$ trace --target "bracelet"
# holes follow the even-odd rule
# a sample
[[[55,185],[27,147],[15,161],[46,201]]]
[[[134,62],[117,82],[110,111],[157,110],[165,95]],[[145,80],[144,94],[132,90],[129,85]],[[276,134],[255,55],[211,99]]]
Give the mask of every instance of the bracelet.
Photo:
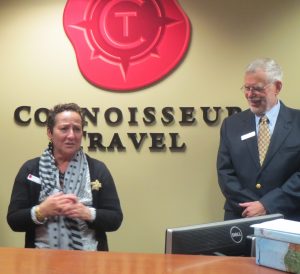
[[[36,206],[35,209],[35,214],[36,218],[39,222],[43,222],[45,219],[45,217],[41,214],[39,206]]]

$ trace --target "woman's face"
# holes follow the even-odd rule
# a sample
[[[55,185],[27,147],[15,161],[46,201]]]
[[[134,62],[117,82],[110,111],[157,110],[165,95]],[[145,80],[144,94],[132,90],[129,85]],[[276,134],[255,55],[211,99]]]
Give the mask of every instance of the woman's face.
[[[69,111],[65,111],[56,115],[55,120],[55,124],[53,128],[53,133],[48,129],[47,133],[50,140],[51,138],[53,145],[53,152],[55,157],[66,158],[70,160],[74,155],[81,147],[81,142],[83,133],[81,116],[77,112]]]

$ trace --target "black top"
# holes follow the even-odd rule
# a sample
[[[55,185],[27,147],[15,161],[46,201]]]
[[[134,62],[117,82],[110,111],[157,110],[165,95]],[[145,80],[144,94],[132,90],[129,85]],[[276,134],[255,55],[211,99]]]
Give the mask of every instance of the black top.
[[[92,205],[96,210],[96,219],[92,222],[87,222],[89,227],[90,228],[96,230],[96,239],[98,242],[97,250],[108,251],[108,246],[106,232],[114,231],[118,229],[122,223],[123,217],[119,199],[113,179],[108,169],[103,162],[94,159],[86,155],[90,172],[91,182],[98,180],[103,184],[99,190],[92,190],[93,201]],[[41,188],[40,184],[27,179],[28,175],[39,177],[39,162],[40,158],[38,157],[25,162],[17,174],[12,191],[11,200],[8,208],[7,221],[12,230],[19,232],[26,232],[25,239],[25,248],[35,248],[35,227],[38,225],[33,222],[31,215],[31,208],[39,203],[38,201]]]

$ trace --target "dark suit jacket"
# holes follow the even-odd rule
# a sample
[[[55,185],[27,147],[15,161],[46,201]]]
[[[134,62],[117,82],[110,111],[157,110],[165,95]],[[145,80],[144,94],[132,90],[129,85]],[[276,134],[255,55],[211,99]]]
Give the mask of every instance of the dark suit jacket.
[[[241,140],[244,135],[256,131],[255,118],[254,114],[249,110],[230,116],[224,120],[221,129],[221,135],[217,161],[218,181],[221,189],[226,199],[224,207],[225,211],[225,216],[231,216],[226,219],[235,218],[241,218],[242,208],[237,204],[242,202],[259,201],[263,204],[268,214],[277,213],[281,213],[288,219],[300,220],[300,111],[286,107],[281,101],[280,110],[265,160],[262,167],[259,162],[257,139],[257,135]]]
[[[89,167],[91,180],[92,182],[97,179],[102,183],[102,187],[98,190],[92,190],[93,206],[96,210],[96,219],[91,223],[88,222],[89,228],[96,230],[96,238],[98,242],[97,250],[108,251],[108,246],[106,232],[117,230],[121,224],[123,217],[118,196],[112,176],[104,163],[95,159],[91,158],[87,155],[87,159]],[[15,231],[22,232],[26,232],[25,237],[25,247],[35,248],[35,228],[37,225],[32,221],[31,214],[31,208],[39,203],[38,201],[41,185],[26,178],[30,174],[39,177],[39,157],[26,162],[21,168],[16,177],[12,192],[11,199],[8,210],[7,219],[9,226]]]

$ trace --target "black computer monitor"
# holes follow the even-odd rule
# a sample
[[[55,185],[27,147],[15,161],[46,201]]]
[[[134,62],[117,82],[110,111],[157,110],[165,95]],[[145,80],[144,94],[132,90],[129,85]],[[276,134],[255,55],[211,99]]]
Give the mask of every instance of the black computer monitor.
[[[238,219],[205,224],[173,228],[166,229],[165,244],[165,253],[170,254],[192,254],[197,255],[201,254],[206,255],[216,255],[239,256],[251,256],[251,237],[248,237],[254,234],[254,230],[251,225],[274,219],[283,218],[283,214],[272,214],[263,216]]]

